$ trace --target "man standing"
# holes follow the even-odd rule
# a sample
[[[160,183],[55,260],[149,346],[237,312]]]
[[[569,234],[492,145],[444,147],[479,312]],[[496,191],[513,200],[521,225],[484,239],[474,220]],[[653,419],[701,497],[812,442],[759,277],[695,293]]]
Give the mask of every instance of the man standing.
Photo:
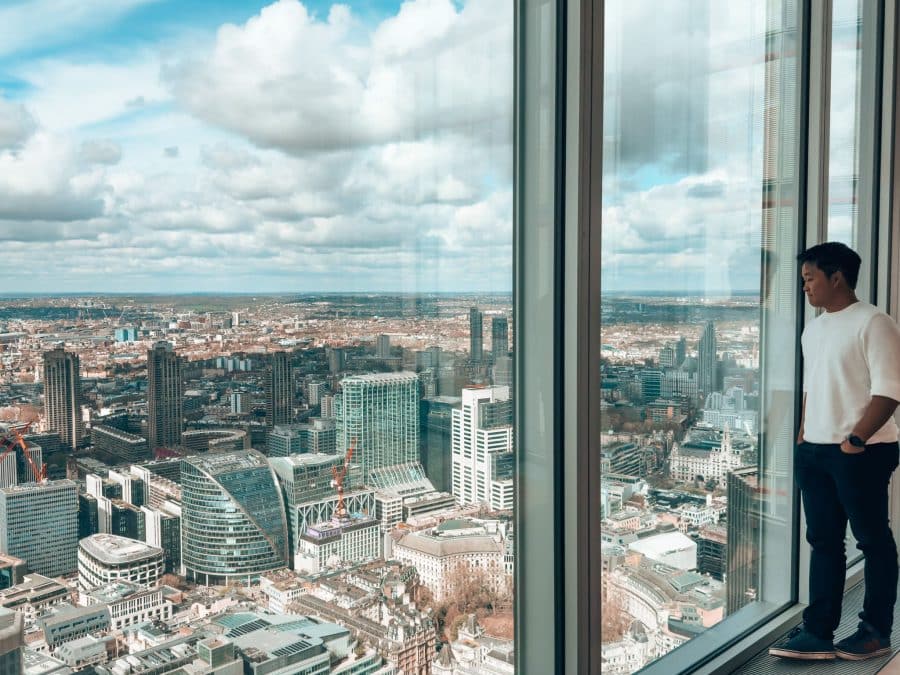
[[[825,310],[807,325],[801,338],[804,360],[804,401],[794,465],[807,523],[807,540],[812,547],[809,574],[809,605],[803,612],[804,623],[794,629],[782,645],[769,649],[772,655],[798,659],[865,659],[888,654],[898,579],[897,550],[888,521],[888,486],[891,474],[898,465],[898,428],[892,415],[900,400],[900,329],[888,315],[855,297],[855,289],[861,261],[859,255],[843,244],[830,242],[814,246],[799,255],[804,290],[811,306]],[[846,569],[845,536],[847,520],[865,557],[865,597],[857,633],[835,644],[832,637],[840,621]]]

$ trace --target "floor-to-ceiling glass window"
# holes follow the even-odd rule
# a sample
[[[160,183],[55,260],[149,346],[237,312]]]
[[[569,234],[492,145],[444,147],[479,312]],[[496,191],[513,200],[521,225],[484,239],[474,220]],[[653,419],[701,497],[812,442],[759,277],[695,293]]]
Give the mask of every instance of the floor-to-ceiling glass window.
[[[796,253],[799,237],[800,2],[623,2],[605,2],[601,286],[601,433],[602,672],[631,673],[696,640],[716,648],[757,621],[794,601],[794,502],[790,470],[793,447],[797,325]]]

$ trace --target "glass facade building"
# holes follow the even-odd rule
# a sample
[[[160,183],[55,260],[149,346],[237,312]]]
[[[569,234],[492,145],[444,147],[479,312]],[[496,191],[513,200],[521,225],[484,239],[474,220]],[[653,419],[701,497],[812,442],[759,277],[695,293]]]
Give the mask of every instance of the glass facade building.
[[[252,450],[201,457],[187,457],[182,460],[182,563],[186,577],[204,585],[223,584],[233,581],[246,582],[269,570],[288,566],[288,521],[275,474],[262,454]]]
[[[337,432],[339,448],[344,452],[354,445],[354,462],[359,463],[366,478],[373,469],[419,461],[419,380],[415,373],[392,373],[354,376],[341,380],[341,393],[336,399]]]

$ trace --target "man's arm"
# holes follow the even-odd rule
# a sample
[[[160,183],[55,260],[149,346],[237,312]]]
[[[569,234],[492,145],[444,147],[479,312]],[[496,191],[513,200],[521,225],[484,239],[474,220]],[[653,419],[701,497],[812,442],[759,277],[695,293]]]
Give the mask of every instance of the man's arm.
[[[873,435],[890,419],[898,405],[898,401],[888,397],[876,395],[872,396],[871,400],[859,422],[854,426],[852,434],[860,437],[863,441],[867,441]],[[845,439],[841,445],[841,449],[852,454],[863,450],[852,445]]]
[[[801,415],[798,434],[797,437],[797,444],[803,443],[804,439],[804,431],[805,413],[806,399],[807,395],[804,391],[802,406],[801,411]]]

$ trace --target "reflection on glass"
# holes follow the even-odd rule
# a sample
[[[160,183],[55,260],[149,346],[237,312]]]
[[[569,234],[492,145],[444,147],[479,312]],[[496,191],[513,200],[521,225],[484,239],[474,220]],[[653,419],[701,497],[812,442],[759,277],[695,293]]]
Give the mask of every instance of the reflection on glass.
[[[462,649],[478,670],[486,660],[513,662],[514,491],[513,358],[519,326],[512,311],[513,3],[496,0],[341,2],[303,0],[246,0],[210,3],[154,2],[92,3],[51,22],[37,3],[4,3],[0,52],[0,226],[4,271],[0,291],[0,451],[20,432],[29,442],[34,466],[3,457],[0,492],[17,483],[35,499],[3,542],[3,553],[23,558],[30,571],[53,576],[76,573],[79,537],[116,534],[162,547],[167,582],[201,598],[242,606],[242,615],[196,620],[197,637],[179,640],[177,659],[194,659],[200,634],[224,633],[236,639],[215,652],[229,671],[272,670],[303,653],[305,672],[330,672],[333,663],[356,672],[430,672]],[[277,613],[321,616],[325,629],[298,620],[272,644],[254,614],[277,606]],[[63,494],[38,531],[35,504],[53,488]],[[176,670],[156,653],[134,669]],[[163,620],[158,635],[175,637],[179,626]],[[157,619],[173,614],[160,594]],[[35,480],[46,463],[49,486]],[[93,548],[117,548],[102,536]],[[14,520],[4,508],[0,531]]]
[[[748,608],[772,611],[791,601],[790,575],[792,500],[791,467],[795,362],[797,150],[797,8],[795,2],[661,4],[661,2],[606,2],[602,260],[601,463],[603,670],[612,673],[632,673],[725,620],[744,627]]]
[[[858,217],[858,184],[860,168],[860,97],[861,77],[863,9],[862,0],[834,0],[832,12],[832,56],[829,151],[828,218],[827,241],[842,241],[852,248],[857,247]]]

